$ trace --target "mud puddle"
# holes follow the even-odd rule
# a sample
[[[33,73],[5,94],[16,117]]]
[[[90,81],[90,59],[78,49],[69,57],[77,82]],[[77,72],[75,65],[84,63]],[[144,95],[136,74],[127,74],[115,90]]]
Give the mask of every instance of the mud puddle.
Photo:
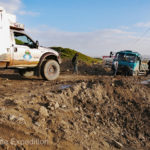
[[[61,90],[63,90],[71,87],[71,85],[62,85],[58,88]]]

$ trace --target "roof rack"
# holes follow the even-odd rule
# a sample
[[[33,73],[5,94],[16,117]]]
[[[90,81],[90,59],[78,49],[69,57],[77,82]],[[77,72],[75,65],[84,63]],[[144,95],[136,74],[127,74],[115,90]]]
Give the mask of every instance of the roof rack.
[[[19,23],[11,23],[10,25],[10,29],[20,30],[24,30],[24,25]]]

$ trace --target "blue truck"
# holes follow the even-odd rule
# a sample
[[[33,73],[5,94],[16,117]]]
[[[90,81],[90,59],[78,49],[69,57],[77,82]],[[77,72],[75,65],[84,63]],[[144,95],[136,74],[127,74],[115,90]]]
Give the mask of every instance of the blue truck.
[[[114,62],[117,61],[118,61],[118,65],[117,74],[124,74],[134,76],[141,74],[146,74],[146,73],[148,70],[148,66],[146,60],[145,63],[142,59],[142,57],[138,52],[134,52],[130,50],[122,50],[124,51],[120,51],[116,53],[114,60],[113,59],[112,69],[114,72]]]

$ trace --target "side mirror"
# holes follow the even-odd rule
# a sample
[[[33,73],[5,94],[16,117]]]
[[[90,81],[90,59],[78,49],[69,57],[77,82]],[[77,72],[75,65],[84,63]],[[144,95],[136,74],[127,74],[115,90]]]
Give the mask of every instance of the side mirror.
[[[39,41],[37,39],[36,43],[37,49],[39,46]]]

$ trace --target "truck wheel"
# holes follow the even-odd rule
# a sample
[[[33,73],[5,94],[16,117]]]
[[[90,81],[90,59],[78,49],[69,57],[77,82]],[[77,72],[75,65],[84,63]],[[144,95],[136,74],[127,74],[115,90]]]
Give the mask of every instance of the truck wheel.
[[[60,73],[60,67],[58,63],[56,62],[58,61],[52,60],[46,60],[48,61],[44,61],[41,67],[41,75],[44,79],[49,80],[55,80],[57,77],[58,79],[58,77]]]

